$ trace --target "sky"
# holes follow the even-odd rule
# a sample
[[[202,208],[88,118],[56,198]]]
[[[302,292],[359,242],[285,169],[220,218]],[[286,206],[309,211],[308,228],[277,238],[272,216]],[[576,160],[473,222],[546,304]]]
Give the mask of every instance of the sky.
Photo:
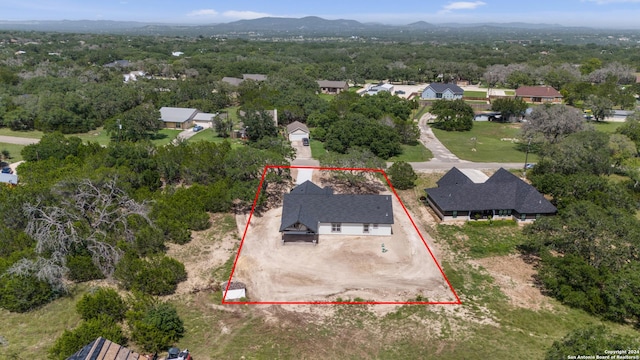
[[[523,22],[595,27],[640,29],[640,0],[493,0],[471,1],[410,0],[400,1],[375,0],[256,0],[213,1],[199,0],[0,0],[0,20],[115,20],[149,22],[200,24],[225,23],[242,19],[250,19],[269,16],[278,17],[292,17],[317,16],[328,19],[351,19],[363,22],[376,22],[386,24],[407,24],[418,21],[437,23]]]

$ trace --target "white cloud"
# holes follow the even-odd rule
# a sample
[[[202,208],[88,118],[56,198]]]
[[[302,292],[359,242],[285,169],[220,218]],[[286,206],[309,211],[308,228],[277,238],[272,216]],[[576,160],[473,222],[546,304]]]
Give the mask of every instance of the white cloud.
[[[226,17],[237,19],[241,19],[245,20],[249,19],[253,19],[272,16],[270,14],[250,11],[238,11],[232,10],[230,11],[226,11],[222,14]]]
[[[186,15],[190,16],[214,16],[218,15],[218,12],[213,9],[199,9],[201,10],[196,10],[191,12]]]
[[[469,2],[463,1],[461,2],[453,2],[446,5],[441,9],[441,12],[450,12],[456,10],[471,10],[475,9],[480,6],[486,5],[486,3],[482,1],[477,1]]]

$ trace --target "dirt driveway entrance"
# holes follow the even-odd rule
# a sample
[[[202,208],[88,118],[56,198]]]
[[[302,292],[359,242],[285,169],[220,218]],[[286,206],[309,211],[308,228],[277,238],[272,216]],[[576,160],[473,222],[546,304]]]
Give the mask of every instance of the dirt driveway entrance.
[[[282,208],[275,208],[258,217],[252,218],[232,280],[247,284],[247,294],[250,301],[280,301],[301,302],[316,301],[325,302],[358,298],[378,302],[401,302],[415,299],[419,295],[428,301],[457,301],[398,201],[394,196],[394,216],[393,235],[376,237],[370,236],[321,235],[318,245],[299,243],[282,244],[279,230]]]

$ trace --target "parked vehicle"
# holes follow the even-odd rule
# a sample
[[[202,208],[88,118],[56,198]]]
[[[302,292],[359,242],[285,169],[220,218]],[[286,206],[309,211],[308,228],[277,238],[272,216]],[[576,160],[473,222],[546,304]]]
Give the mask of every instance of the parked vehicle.
[[[186,349],[182,351],[180,351],[180,349],[176,347],[173,347],[168,350],[168,353],[167,360],[193,360],[188,350],[189,349]]]
[[[204,129],[204,127],[199,125],[197,125],[193,127],[193,131],[196,132],[200,131]]]
[[[305,138],[302,139],[302,142],[303,146],[309,146],[309,139],[305,137]]]
[[[5,167],[1,169],[1,173],[6,174],[12,174],[13,172],[13,170],[9,167]]]
[[[526,165],[525,163],[525,169],[530,169],[534,168],[535,164],[531,163],[527,163]]]

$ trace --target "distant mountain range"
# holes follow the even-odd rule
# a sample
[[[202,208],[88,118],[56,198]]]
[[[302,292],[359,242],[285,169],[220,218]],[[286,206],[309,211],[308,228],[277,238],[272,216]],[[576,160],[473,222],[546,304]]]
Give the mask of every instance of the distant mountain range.
[[[458,30],[480,28],[488,29],[539,30],[551,30],[574,29],[555,24],[501,23],[486,23],[464,24],[457,23],[433,24],[422,21],[416,22],[406,25],[389,25],[374,23],[364,23],[347,19],[329,20],[313,16],[299,18],[266,17],[250,20],[243,20],[226,23],[203,25],[132,22],[132,21],[86,20],[40,21],[0,21],[0,30],[46,31],[63,32],[96,33],[129,33],[152,34],[195,33],[206,35],[238,33],[250,33],[300,35],[312,35],[349,34],[356,35],[394,31],[421,32],[419,31]]]

